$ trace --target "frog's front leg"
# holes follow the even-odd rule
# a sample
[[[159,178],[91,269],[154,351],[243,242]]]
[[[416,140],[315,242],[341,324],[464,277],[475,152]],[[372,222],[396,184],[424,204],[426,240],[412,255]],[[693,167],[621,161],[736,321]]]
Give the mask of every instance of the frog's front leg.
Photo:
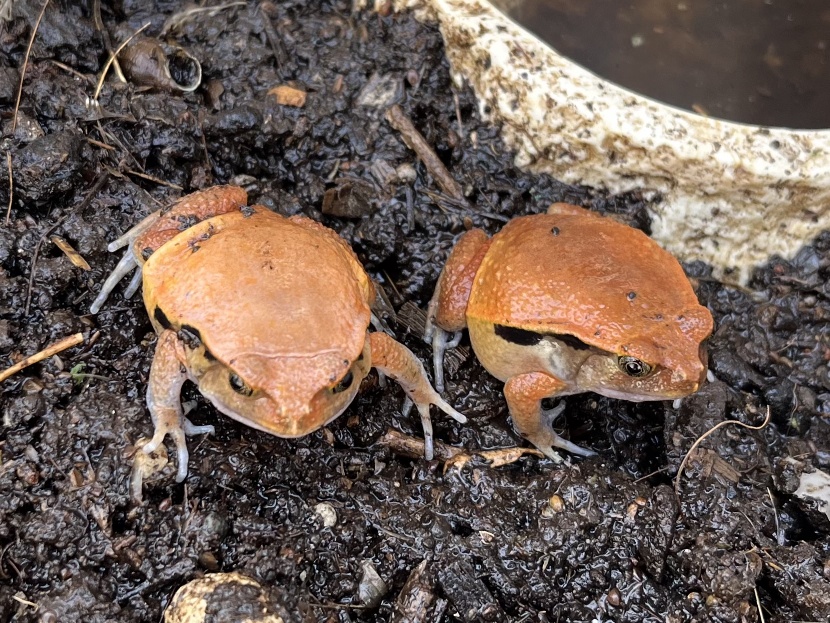
[[[551,397],[562,391],[567,385],[547,373],[533,372],[514,376],[507,381],[504,391],[511,417],[518,432],[548,457],[559,463],[563,460],[552,448],[557,447],[581,456],[593,456],[595,452],[581,447],[560,437],[552,428],[550,415],[542,410],[541,405],[542,399]]]
[[[181,387],[188,377],[184,366],[185,354],[183,345],[174,331],[165,330],[159,336],[151,366],[146,400],[154,426],[154,437],[141,449],[146,453],[153,453],[169,434],[177,449],[177,482],[183,481],[187,475],[189,455],[185,436],[205,433],[214,434],[214,426],[194,426],[183,414],[181,400]]]
[[[489,246],[490,240],[484,231],[474,228],[461,236],[452,251],[442,271],[428,307],[424,338],[426,342],[432,344],[435,384],[437,391],[442,392],[444,388],[443,367],[443,355],[446,350],[457,345],[463,329],[467,326],[466,311],[476,272]],[[450,331],[457,334],[451,338],[447,338]]]
[[[459,422],[466,423],[467,419],[440,397],[430,384],[423,365],[408,348],[384,333],[373,333],[369,335],[371,354],[371,364],[381,372],[399,383],[406,393],[408,398],[416,405],[420,415],[424,432],[425,446],[425,458],[430,461],[433,456],[432,426],[429,411],[430,404],[433,404]]]

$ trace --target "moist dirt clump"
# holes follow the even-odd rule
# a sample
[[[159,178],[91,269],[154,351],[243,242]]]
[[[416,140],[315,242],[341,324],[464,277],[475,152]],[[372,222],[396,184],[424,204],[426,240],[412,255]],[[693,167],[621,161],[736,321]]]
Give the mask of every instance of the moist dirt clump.
[[[50,3],[33,42],[15,126],[16,87],[40,4],[17,1],[0,29],[0,94],[4,152],[10,154],[14,187],[0,174],[0,205],[11,203],[10,221],[0,229],[0,369],[77,331],[85,343],[24,370],[0,385],[0,621],[157,621],[179,587],[206,574],[235,571],[253,582],[222,583],[219,604],[259,599],[291,621],[762,621],[812,621],[830,618],[830,521],[819,501],[796,494],[803,474],[830,468],[830,236],[822,235],[792,260],[773,258],[744,289],[723,285],[701,263],[686,266],[717,325],[709,344],[712,382],[680,404],[624,402],[591,395],[569,396],[562,426],[574,441],[599,453],[561,465],[529,455],[498,469],[476,455],[458,470],[404,455],[380,441],[389,428],[420,438],[420,422],[400,415],[402,391],[371,374],[351,408],[324,429],[295,441],[271,437],[222,416],[189,384],[182,394],[195,424],[215,424],[216,435],[190,438],[189,477],[176,485],[173,461],[145,483],[142,503],[130,498],[130,481],[137,445],[153,428],[143,400],[155,336],[139,296],[124,300],[120,286],[98,315],[88,307],[118,259],[105,246],[145,216],[193,190],[227,182],[244,186],[253,201],[285,215],[304,214],[338,231],[352,246],[386,297],[381,320],[425,362],[431,355],[415,330],[413,309],[424,309],[455,238],[472,225],[494,233],[513,216],[541,212],[555,200],[583,205],[648,230],[646,203],[636,194],[614,197],[518,171],[495,129],[482,121],[471,91],[452,82],[438,30],[405,14],[361,12],[342,0],[229,3],[210,10],[181,2]],[[472,451],[523,444],[510,425],[500,383],[485,373],[463,341],[447,378],[445,397],[471,419],[466,426],[435,414],[436,441]],[[147,23],[141,35],[185,50],[202,64],[202,85],[188,94],[120,82],[111,70],[95,101],[96,84],[112,50]],[[461,197],[445,191],[385,118],[392,105],[399,105],[461,188]],[[675,485],[674,478],[694,440],[727,419],[758,427],[769,409],[770,423],[761,430],[723,426],[700,444]],[[79,268],[51,241],[52,234],[65,239],[91,265]]]

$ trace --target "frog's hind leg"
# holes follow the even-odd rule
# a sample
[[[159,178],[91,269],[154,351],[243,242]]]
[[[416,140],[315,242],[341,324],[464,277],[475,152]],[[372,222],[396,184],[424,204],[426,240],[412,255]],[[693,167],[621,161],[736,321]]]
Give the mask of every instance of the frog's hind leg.
[[[432,426],[428,408],[433,404],[459,422],[466,423],[467,418],[442,399],[429,382],[423,365],[409,349],[384,333],[373,333],[369,335],[371,354],[371,364],[386,375],[399,383],[406,393],[408,400],[415,404],[419,412],[424,430],[425,446],[425,458],[430,461],[433,456]]]
[[[442,271],[428,307],[424,338],[427,343],[431,343],[433,350],[433,360],[436,390],[440,392],[444,390],[443,365],[443,356],[445,351],[458,345],[461,337],[461,332],[466,326],[466,309],[476,273],[491,241],[484,231],[474,228],[461,236],[452,251]],[[455,335],[448,337],[453,331]]]
[[[181,387],[188,378],[183,366],[184,354],[181,342],[173,331],[165,330],[160,334],[151,366],[146,401],[155,428],[153,438],[141,449],[146,453],[153,453],[169,434],[177,449],[177,482],[183,481],[187,475],[189,455],[186,443],[186,435],[207,433],[214,434],[214,426],[194,426],[183,414],[181,400]]]
[[[593,456],[595,452],[581,447],[560,437],[552,428],[552,421],[565,406],[560,405],[548,411],[541,410],[541,399],[553,396],[564,389],[565,385],[554,377],[545,373],[533,372],[515,376],[509,379],[505,386],[504,391],[511,417],[518,432],[549,458],[559,463],[563,460],[552,448],[557,447],[581,456]]]
[[[136,271],[125,294],[125,298],[129,298],[137,290],[141,280],[141,267],[137,258],[134,253],[132,243],[146,231],[156,224],[159,218],[160,211],[156,211],[148,216],[107,246],[109,252],[114,252],[126,246],[126,251],[114,270],[109,274],[96,298],[90,306],[91,313],[95,314],[100,310],[110,294],[121,280],[132,271]]]
[[[184,229],[213,216],[233,211],[247,204],[247,193],[241,188],[233,186],[218,186],[187,195],[168,209],[153,212],[117,239],[108,245],[108,251],[113,252],[127,246],[127,251],[112,273],[107,278],[100,292],[90,307],[91,314],[97,313],[101,308],[117,284],[136,267],[137,271],[124,294],[125,298],[131,297],[137,290],[141,282],[141,263],[153,252]]]

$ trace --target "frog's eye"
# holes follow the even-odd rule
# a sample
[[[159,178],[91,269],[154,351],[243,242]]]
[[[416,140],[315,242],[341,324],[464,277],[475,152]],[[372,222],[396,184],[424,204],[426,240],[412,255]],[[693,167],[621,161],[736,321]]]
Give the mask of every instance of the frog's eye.
[[[254,390],[248,385],[235,373],[231,372],[229,375],[229,383],[232,389],[237,393],[246,396],[251,396]]]
[[[342,392],[346,390],[350,387],[352,383],[354,378],[353,374],[350,369],[346,374],[336,385],[332,387],[331,391],[334,393],[338,393]]]
[[[627,376],[638,378],[646,376],[651,372],[652,368],[650,365],[634,357],[628,356],[619,356],[617,362],[618,366]]]

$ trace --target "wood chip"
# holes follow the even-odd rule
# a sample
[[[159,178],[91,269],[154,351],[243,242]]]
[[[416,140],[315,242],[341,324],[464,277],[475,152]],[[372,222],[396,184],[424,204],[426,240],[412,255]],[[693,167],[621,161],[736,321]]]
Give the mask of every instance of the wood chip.
[[[402,139],[407,146],[414,151],[435,179],[443,191],[459,202],[466,202],[461,186],[451,175],[435,152],[423,136],[415,127],[411,120],[398,105],[393,105],[386,111],[386,118],[392,127],[400,133]]]
[[[288,85],[280,85],[269,90],[267,95],[272,95],[280,105],[300,108],[305,106],[307,93],[304,91]]]
[[[91,270],[90,266],[84,258],[72,247],[70,243],[63,238],[57,235],[51,235],[50,239],[67,257],[73,265],[84,270]]]

